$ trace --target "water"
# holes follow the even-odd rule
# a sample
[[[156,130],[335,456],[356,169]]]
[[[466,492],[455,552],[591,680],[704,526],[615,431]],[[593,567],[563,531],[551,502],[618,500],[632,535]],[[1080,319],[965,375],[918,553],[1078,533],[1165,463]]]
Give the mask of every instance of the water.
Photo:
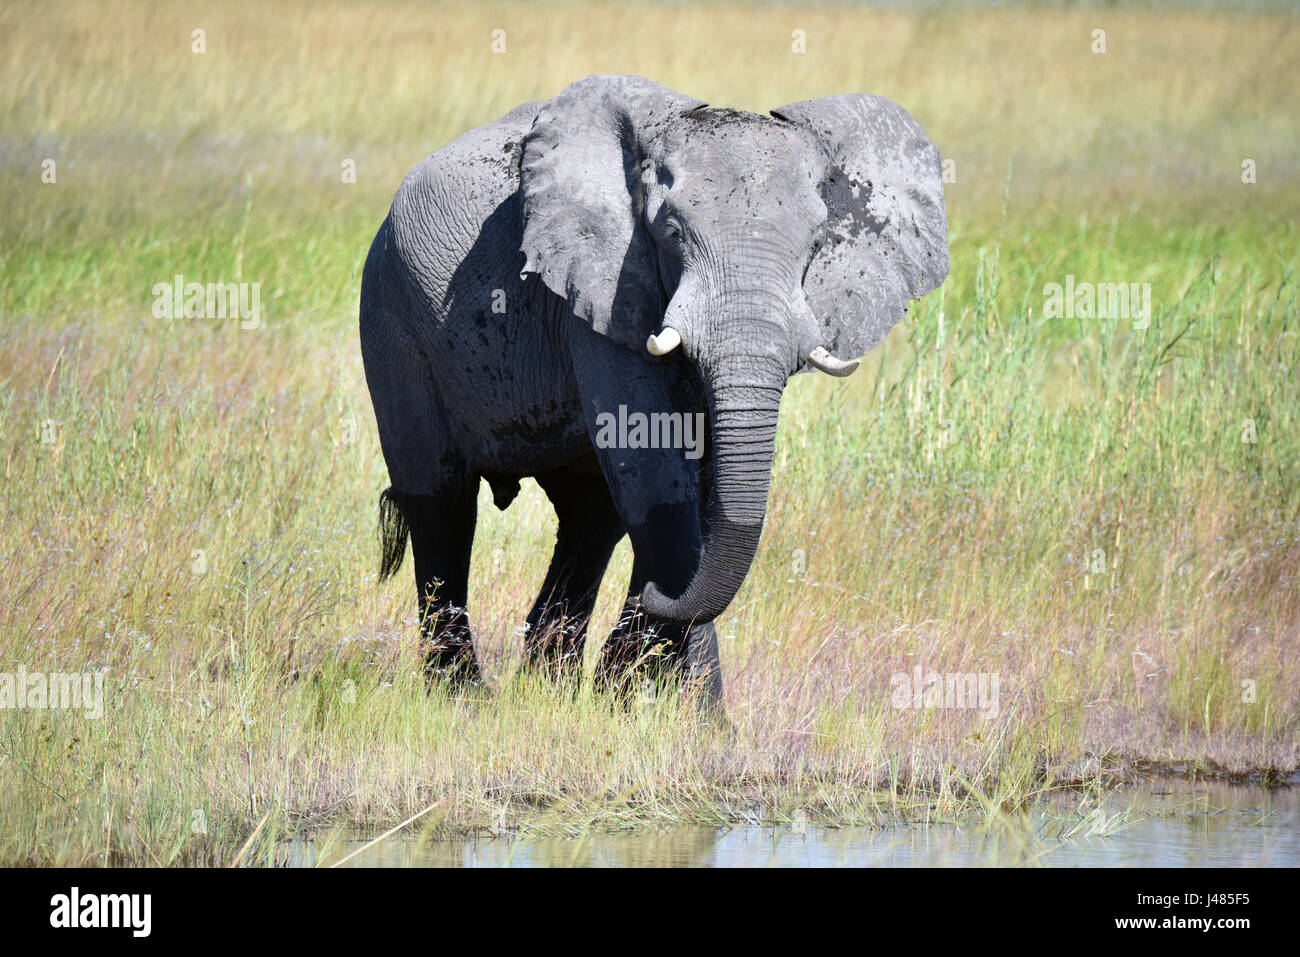
[[[750,826],[721,829],[691,827],[620,834],[592,834],[579,838],[484,838],[420,843],[408,838],[389,838],[353,857],[347,866],[536,867],[548,866],[655,867],[1003,866],[1007,865],[1115,867],[1300,866],[1300,788],[1265,789],[1217,783],[1162,780],[1142,783],[1108,794],[1100,808],[1082,805],[1080,795],[1059,796],[1024,815],[1006,815],[994,823],[959,828],[951,825],[892,825],[883,829]],[[315,866],[325,841],[298,841],[288,847],[289,866]],[[366,836],[335,841],[326,853],[326,864],[366,845]]]

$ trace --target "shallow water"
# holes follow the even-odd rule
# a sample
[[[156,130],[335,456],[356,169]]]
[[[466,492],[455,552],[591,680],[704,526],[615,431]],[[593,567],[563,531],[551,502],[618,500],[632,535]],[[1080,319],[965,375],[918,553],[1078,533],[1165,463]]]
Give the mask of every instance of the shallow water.
[[[540,867],[545,866],[659,867],[942,866],[1300,866],[1300,788],[1267,789],[1218,783],[1156,779],[1109,793],[1100,808],[1084,805],[1079,795],[1060,796],[1023,815],[1005,815],[993,824],[958,827],[950,825],[892,825],[883,829],[751,826],[722,829],[691,827],[623,834],[590,834],[580,838],[484,838],[418,843],[408,838],[388,838],[351,859],[346,866]],[[324,840],[295,842],[288,847],[289,866],[315,866]],[[364,846],[368,837],[335,840],[326,855],[326,864]]]

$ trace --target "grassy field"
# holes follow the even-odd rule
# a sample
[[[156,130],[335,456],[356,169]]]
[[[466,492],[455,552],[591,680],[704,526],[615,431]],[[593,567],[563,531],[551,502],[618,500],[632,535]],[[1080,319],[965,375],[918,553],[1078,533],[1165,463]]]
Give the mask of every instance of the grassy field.
[[[583,830],[766,819],[838,823],[987,818],[1066,785],[1090,790],[1151,767],[1285,779],[1300,763],[1300,325],[1297,277],[1300,162],[1294,96],[1300,29],[1290,13],[1016,9],[951,12],[773,6],[306,4],[5,3],[0,26],[0,673],[106,671],[104,716],[30,708],[0,709],[0,863],[268,863],[285,836],[346,826],[389,827],[417,814],[422,833]],[[362,256],[405,171],[457,134],[589,73],[638,72],[716,104],[759,110],[830,92],[875,91],[906,105],[950,160],[951,276],[848,381],[800,376],[786,392],[766,535],[748,582],[719,626],[733,739],[699,724],[676,696],[617,712],[584,691],[574,700],[517,675],[521,623],[549,560],[555,519],[534,484],[502,515],[483,489],[470,599],[490,686],[474,701],[425,697],[414,652],[414,598],[407,578],[376,585],[375,498],[387,483],[359,361],[355,309]],[[180,274],[188,280],[261,283],[262,322],[154,318],[152,288]],[[891,675],[924,670],[997,674],[999,713],[891,706]],[[1045,284],[1086,281],[1151,284],[1151,321],[1044,318]],[[603,588],[590,656],[617,612],[631,560],[624,542]]]

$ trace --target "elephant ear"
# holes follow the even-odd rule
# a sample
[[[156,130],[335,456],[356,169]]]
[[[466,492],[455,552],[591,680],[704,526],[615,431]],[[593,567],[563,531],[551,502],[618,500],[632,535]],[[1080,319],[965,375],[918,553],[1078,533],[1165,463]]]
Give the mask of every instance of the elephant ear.
[[[853,94],[830,96],[791,104],[771,112],[774,117],[803,127],[821,143],[829,160],[821,190],[828,214],[822,245],[813,257],[804,280],[804,292],[823,334],[823,344],[835,357],[859,357],[878,344],[905,313],[909,302],[939,287],[950,270],[939,152],[909,113],[890,100],[875,95]]]
[[[642,170],[651,145],[683,112],[706,105],[639,76],[594,75],[573,84],[544,105],[523,142],[521,165],[524,273],[539,273],[547,288],[568,300],[573,312],[596,330],[637,351],[643,349],[647,336],[658,329],[664,306],[654,245],[643,218]]]

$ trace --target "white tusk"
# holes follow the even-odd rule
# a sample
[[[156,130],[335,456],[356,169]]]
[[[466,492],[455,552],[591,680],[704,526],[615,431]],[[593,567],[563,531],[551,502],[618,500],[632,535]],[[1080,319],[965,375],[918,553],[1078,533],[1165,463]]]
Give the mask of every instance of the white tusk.
[[[846,377],[856,371],[860,364],[860,360],[843,360],[831,354],[821,345],[812,350],[808,357],[808,363],[819,370],[830,375],[838,377]]]
[[[650,335],[646,344],[647,349],[652,355],[659,356],[667,355],[679,346],[682,340],[678,331],[670,326],[665,326],[661,333],[657,335]]]

